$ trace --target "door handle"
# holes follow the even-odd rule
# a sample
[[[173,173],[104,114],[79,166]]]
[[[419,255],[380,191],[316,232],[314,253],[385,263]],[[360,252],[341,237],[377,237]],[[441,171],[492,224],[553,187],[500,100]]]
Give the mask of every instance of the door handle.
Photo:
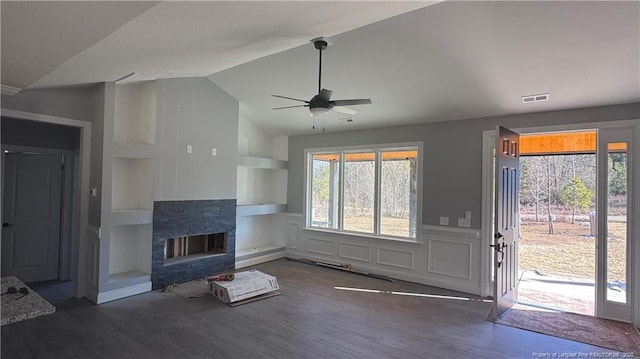
[[[8,227],[13,226],[15,225],[10,223],[4,222],[3,221],[2,227],[6,227],[4,228]]]
[[[500,258],[497,262],[497,267],[500,268],[504,259],[505,254],[504,249],[505,248],[509,246],[503,242],[499,243],[490,245],[490,247],[494,249],[496,253],[500,253]],[[504,237],[499,233],[495,235],[497,239]]]

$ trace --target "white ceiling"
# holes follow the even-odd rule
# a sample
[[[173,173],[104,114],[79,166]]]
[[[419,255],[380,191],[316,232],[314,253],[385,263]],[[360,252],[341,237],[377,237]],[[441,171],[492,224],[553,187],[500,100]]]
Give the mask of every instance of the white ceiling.
[[[346,116],[331,112],[316,118],[316,131],[331,131],[592,106],[640,101],[640,2],[628,2],[492,2],[476,1],[418,2],[378,1],[374,2],[324,1],[274,2],[18,2],[2,1],[2,85],[23,88],[55,87],[116,80],[132,72],[172,71],[171,77],[207,76],[241,102],[241,115],[271,133],[288,135],[314,132],[307,109],[301,108],[274,111],[270,108],[299,103],[273,97],[271,93],[309,100],[317,91],[318,52],[308,40],[320,36],[328,37],[330,45],[323,57],[323,87],[334,90],[333,99],[370,97],[374,104],[352,107],[361,111],[350,124],[338,121]],[[550,102],[522,105],[520,96],[550,92]]]

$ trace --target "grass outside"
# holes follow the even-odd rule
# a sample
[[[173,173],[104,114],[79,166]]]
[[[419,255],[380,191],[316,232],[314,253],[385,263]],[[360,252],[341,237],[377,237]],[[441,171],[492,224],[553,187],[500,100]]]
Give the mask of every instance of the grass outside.
[[[409,219],[407,218],[381,217],[381,231],[383,235],[388,235],[404,237],[409,237]],[[373,226],[373,219],[369,217],[355,216],[345,217],[344,228],[351,231],[367,232],[371,234]]]
[[[548,234],[548,222],[522,221],[521,226],[521,236],[519,254],[519,266],[521,270],[537,271],[549,275],[556,275],[589,280],[595,280],[595,237],[590,236],[590,229],[588,223],[554,222],[554,234]],[[626,255],[626,223],[609,223],[609,272],[608,281],[614,281],[619,280],[625,283]]]

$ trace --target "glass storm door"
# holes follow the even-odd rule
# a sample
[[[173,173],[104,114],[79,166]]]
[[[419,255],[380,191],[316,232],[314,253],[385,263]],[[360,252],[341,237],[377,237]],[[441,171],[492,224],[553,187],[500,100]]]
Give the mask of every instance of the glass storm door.
[[[597,240],[597,259],[596,312],[597,316],[626,322],[632,322],[632,283],[631,270],[632,266],[631,257],[633,221],[634,217],[632,203],[632,173],[639,170],[633,166],[638,163],[633,157],[632,145],[633,132],[631,128],[601,129],[598,134],[598,196],[597,215],[598,219]]]

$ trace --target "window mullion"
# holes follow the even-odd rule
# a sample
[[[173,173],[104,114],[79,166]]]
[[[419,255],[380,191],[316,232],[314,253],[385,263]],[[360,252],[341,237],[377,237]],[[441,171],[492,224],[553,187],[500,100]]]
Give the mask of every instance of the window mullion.
[[[381,150],[376,150],[375,155],[375,167],[374,202],[374,235],[380,235],[381,229],[381,201],[381,154]]]
[[[344,169],[345,165],[344,160],[344,152],[339,152],[339,168],[338,185],[339,189],[338,196],[338,230],[343,232],[344,220]]]

